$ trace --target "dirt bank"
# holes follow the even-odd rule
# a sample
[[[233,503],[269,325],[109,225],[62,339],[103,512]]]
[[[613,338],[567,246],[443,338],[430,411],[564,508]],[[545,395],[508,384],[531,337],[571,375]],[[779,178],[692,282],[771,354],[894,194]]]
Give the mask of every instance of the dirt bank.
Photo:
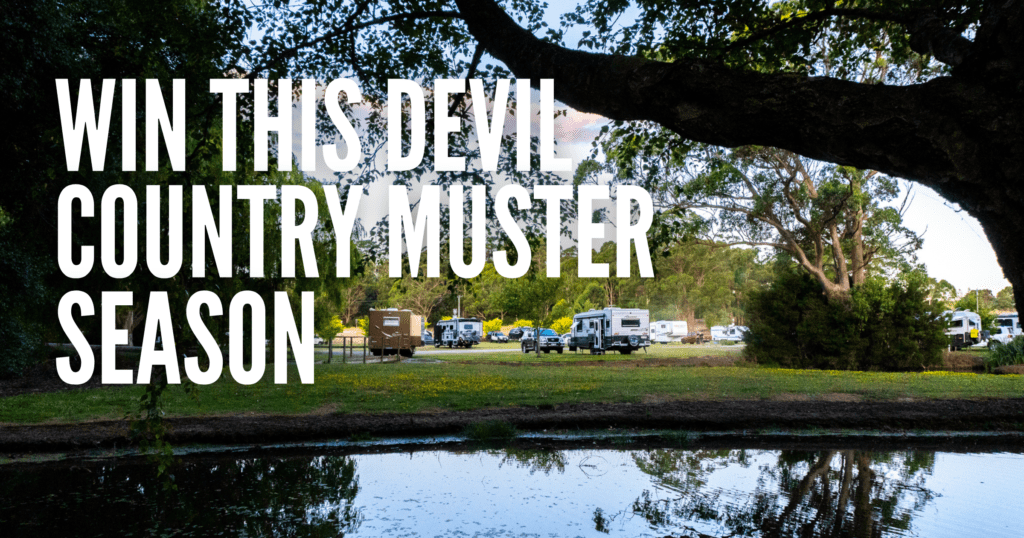
[[[172,418],[167,420],[173,444],[198,443],[273,443],[347,438],[355,435],[376,437],[457,433],[471,423],[488,420],[499,420],[512,423],[522,430],[558,429],[563,430],[606,428],[685,429],[695,431],[731,431],[755,433],[770,428],[802,429],[911,431],[923,430],[994,431],[1024,431],[1024,399],[1003,400],[944,400],[908,402],[774,401],[739,401],[717,402],[681,401],[652,404],[573,404],[547,408],[519,407],[456,412],[369,415],[365,414],[337,414],[290,416],[245,415],[199,418]],[[126,424],[120,420],[68,425],[8,425],[0,427],[0,452],[69,450],[128,445]]]

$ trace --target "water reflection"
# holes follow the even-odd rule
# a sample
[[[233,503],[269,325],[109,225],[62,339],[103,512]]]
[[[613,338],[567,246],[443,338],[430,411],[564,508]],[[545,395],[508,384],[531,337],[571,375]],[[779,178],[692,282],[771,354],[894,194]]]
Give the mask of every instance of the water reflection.
[[[814,452],[780,451],[774,461],[760,464],[755,490],[731,496],[719,489],[707,488],[708,477],[717,470],[731,467],[748,468],[752,463],[747,451],[688,452],[669,450],[654,450],[634,454],[634,460],[640,470],[656,478],[659,486],[679,494],[673,498],[655,499],[647,489],[632,505],[632,512],[643,517],[654,527],[680,526],[696,532],[693,525],[712,526],[719,534],[737,536],[772,536],[869,537],[909,530],[914,515],[920,513],[936,494],[925,486],[925,478],[933,473],[935,453],[925,452],[872,453],[852,450]]]
[[[1023,508],[1024,457],[1019,454],[957,454],[922,451],[872,452],[856,450],[795,451],[642,449],[638,450],[591,449],[547,450],[512,448],[502,450],[422,451],[399,453],[302,456],[230,455],[189,457],[173,471],[178,491],[165,490],[150,467],[138,459],[0,467],[0,536],[534,536],[780,536],[835,537],[932,536],[938,529],[949,535],[1019,536],[1018,515]]]
[[[563,474],[567,461],[565,451],[512,448],[488,451],[488,453],[500,457],[499,466],[510,465],[529,470],[530,475],[539,472],[548,475],[553,471]]]
[[[100,536],[104,535],[137,536],[339,536],[358,528],[361,514],[352,506],[358,490],[355,462],[349,457],[253,458],[239,459],[190,459],[172,471],[177,490],[167,489],[152,467],[139,462],[117,462],[106,465],[43,465],[26,471],[0,470],[0,529],[7,528],[2,536]]]

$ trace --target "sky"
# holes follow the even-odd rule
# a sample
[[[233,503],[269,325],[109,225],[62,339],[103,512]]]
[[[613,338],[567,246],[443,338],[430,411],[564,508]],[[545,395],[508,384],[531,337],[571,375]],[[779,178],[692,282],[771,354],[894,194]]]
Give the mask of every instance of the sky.
[[[904,181],[902,188],[911,190],[912,202],[904,217],[904,225],[924,237],[923,248],[918,253],[918,260],[927,266],[929,275],[939,280],[948,280],[962,296],[968,289],[990,289],[996,292],[1010,285],[1004,276],[991,245],[977,220],[928,187]]]

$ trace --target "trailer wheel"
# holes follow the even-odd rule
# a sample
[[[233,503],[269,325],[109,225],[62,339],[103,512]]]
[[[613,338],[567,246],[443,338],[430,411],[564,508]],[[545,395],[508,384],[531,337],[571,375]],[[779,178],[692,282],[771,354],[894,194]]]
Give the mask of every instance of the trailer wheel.
[[[575,352],[577,348],[574,346],[569,346],[569,351]]]

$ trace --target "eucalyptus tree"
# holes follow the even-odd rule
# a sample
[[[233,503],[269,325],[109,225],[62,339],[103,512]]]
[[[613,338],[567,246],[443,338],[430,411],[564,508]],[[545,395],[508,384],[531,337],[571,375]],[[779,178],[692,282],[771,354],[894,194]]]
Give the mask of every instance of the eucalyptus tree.
[[[646,187],[665,216],[674,216],[699,240],[710,244],[767,247],[786,254],[822,284],[829,297],[846,300],[852,287],[862,285],[871,274],[895,274],[910,267],[923,240],[901,223],[908,198],[898,207],[899,185],[895,179],[878,173],[812,161],[788,151],[748,145],[734,150],[700,144],[690,144],[684,154],[667,150],[654,154],[628,147],[638,144],[630,135],[606,145],[617,176],[615,183],[633,183]]]

